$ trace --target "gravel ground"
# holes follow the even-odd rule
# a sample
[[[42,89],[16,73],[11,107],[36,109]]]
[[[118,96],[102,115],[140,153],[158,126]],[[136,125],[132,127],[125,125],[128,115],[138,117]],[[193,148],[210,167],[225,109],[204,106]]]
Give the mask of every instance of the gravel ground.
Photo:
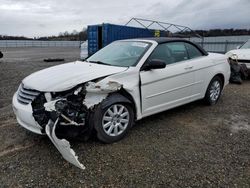
[[[94,139],[84,143],[72,140],[71,145],[87,169],[82,171],[68,163],[64,160],[48,138],[29,133],[19,126],[17,124],[11,108],[11,99],[19,84],[24,77],[35,71],[54,65],[59,63],[44,63],[42,58],[53,57],[65,58],[67,63],[79,58],[80,49],[74,48],[8,48],[2,50],[5,56],[0,62],[0,139],[1,143],[0,148],[0,187],[97,187],[101,186],[122,187],[208,187],[250,187],[250,81],[245,81],[243,85],[229,85],[225,90],[221,99],[216,106],[205,106],[199,101],[146,118],[136,123],[126,138],[117,143],[106,145]]]

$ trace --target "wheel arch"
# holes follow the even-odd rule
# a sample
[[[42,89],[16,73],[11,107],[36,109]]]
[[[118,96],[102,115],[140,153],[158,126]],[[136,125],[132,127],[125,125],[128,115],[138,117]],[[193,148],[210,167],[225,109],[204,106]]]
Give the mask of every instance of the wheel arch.
[[[214,78],[218,76],[222,81],[222,85],[223,87],[221,88],[224,88],[225,84],[225,75],[224,77],[223,73],[219,72],[215,74],[212,74],[214,75],[210,77],[210,80],[209,78],[204,86],[204,91],[202,97],[203,98],[204,98],[206,93],[209,86],[209,85]]]
[[[132,96],[123,88],[117,92],[112,93],[101,103],[102,107],[103,108],[104,108],[114,103],[119,103],[117,102],[126,103],[130,104],[134,112],[135,120],[137,117],[137,112],[135,102]]]
[[[128,130],[133,126],[136,114],[133,111],[133,102],[127,98],[129,98],[129,95],[125,96],[127,94],[121,94],[122,92],[120,91],[116,91],[118,92],[111,93],[99,104],[94,107],[96,108],[92,111],[91,116],[89,120],[91,127],[95,128],[94,129],[95,134],[96,133],[99,140],[105,143],[112,143],[117,141],[124,137],[127,133]],[[130,108],[131,116],[129,127],[126,131],[127,132],[122,133],[122,134],[115,137],[107,137],[107,135],[105,135],[101,126],[100,125],[100,121],[102,120],[102,116],[104,112],[103,110],[107,109],[115,103],[120,103]]]
[[[204,96],[203,101],[208,105],[212,105],[216,104],[220,97],[222,91],[224,87],[225,81],[224,75],[221,73],[217,73],[219,74],[216,74],[212,77],[207,86],[206,92]],[[210,87],[210,86],[212,83],[212,81],[216,78],[218,80],[220,79],[222,83],[220,84],[222,84],[220,92],[217,99],[213,100],[211,100],[211,96],[209,91]]]
[[[211,82],[214,78],[218,76],[220,79],[221,79],[223,88],[224,88],[225,81],[225,77],[222,73],[218,73],[209,81]]]

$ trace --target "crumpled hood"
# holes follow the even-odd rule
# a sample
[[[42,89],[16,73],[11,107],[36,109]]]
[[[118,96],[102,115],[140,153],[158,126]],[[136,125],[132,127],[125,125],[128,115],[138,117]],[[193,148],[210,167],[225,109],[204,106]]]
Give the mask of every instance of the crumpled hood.
[[[75,61],[77,62],[68,63],[48,68],[34,73],[30,75],[23,80],[23,83],[26,88],[32,89],[45,92],[55,92],[64,91],[70,89],[79,84],[93,80],[98,78],[125,71],[128,67],[119,67],[103,65],[79,61]]]
[[[226,54],[229,58],[232,54],[236,54],[238,57],[238,59],[246,60],[250,60],[250,49],[239,49],[235,50],[232,50],[226,53]]]

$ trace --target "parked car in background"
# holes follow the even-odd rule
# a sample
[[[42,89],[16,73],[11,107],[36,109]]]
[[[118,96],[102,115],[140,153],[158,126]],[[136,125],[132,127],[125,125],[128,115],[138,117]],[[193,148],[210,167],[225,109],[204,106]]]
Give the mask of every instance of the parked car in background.
[[[101,142],[110,143],[118,141],[126,135],[135,121],[151,115],[197,100],[203,99],[207,104],[212,105],[216,104],[220,97],[223,89],[229,82],[230,72],[229,64],[225,55],[212,53],[208,53],[199,46],[187,40],[175,38],[149,38],[147,39],[132,39],[113,42],[100,50],[83,62],[79,61],[56,66],[36,72],[27,77],[23,80],[13,98],[13,108],[19,124],[25,128],[37,134],[47,134],[51,140],[66,160],[79,167],[83,168],[66,140],[57,138],[58,134],[68,134],[81,137],[90,136],[94,129]]]
[[[245,64],[249,70],[250,68],[250,39],[247,41],[241,46],[238,49],[232,50],[226,53],[227,57],[229,57],[238,61],[238,63],[243,64]]]
[[[84,42],[80,45],[80,58],[81,60],[85,60],[88,56],[88,40]]]

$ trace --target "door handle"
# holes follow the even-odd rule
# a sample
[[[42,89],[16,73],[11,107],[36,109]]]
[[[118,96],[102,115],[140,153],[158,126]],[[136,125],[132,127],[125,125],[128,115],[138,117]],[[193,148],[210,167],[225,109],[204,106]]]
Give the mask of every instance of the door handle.
[[[193,69],[193,66],[189,66],[185,67],[185,70],[188,70]]]

